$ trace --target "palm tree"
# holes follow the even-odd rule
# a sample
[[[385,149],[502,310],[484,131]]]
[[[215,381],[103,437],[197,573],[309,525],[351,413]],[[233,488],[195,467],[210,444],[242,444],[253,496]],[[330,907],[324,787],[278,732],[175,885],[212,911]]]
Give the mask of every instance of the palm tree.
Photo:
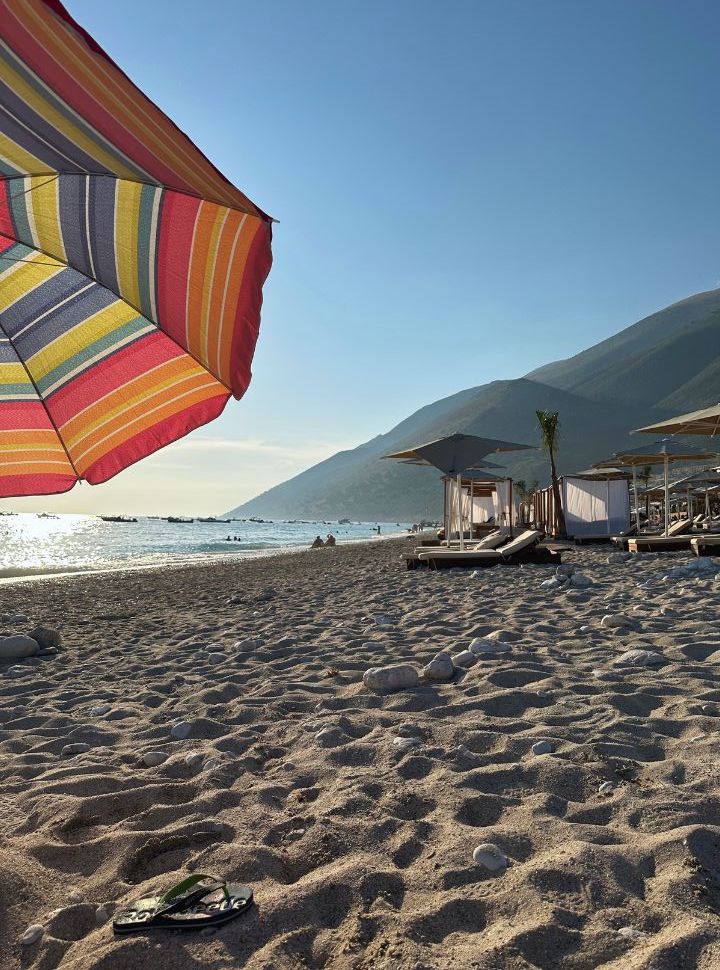
[[[555,514],[554,531],[556,535],[564,536],[566,531],[564,515],[561,500],[559,480],[557,474],[555,460],[555,455],[559,442],[559,432],[560,424],[558,411],[552,411],[537,410],[536,414],[540,427],[542,438],[542,445],[549,455],[551,470],[551,476]]]

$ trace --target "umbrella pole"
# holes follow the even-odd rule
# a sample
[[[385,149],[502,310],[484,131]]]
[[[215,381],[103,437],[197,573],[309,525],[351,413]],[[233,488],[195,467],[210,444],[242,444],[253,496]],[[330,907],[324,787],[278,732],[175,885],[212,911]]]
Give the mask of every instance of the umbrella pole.
[[[667,538],[669,531],[670,510],[669,499],[669,464],[667,454],[664,457],[664,488],[665,510],[665,530],[664,534]]]
[[[450,524],[451,526],[450,512],[448,496],[448,489],[449,483],[446,477],[443,479],[444,491],[444,516],[445,538],[446,543],[449,547],[450,541]]]
[[[513,511],[514,507],[513,498],[513,480],[508,478],[509,488],[509,515],[510,537],[513,538]]]
[[[686,493],[687,517],[692,520],[692,516],[691,493],[690,488],[688,485]]]
[[[470,541],[473,541],[474,537],[474,482],[472,478],[470,481],[470,503],[469,526]]]
[[[637,473],[636,466],[632,465],[633,481],[633,498],[635,510],[635,525],[637,530],[639,531],[639,514],[637,490]]]
[[[462,507],[462,475],[460,472],[457,476],[457,505],[459,530],[460,546],[460,551],[464,550],[464,533]]]

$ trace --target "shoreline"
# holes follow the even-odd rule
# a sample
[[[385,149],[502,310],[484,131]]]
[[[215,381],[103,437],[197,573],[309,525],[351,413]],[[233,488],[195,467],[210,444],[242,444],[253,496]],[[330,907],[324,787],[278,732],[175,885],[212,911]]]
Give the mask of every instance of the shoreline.
[[[173,556],[169,554],[162,562],[134,564],[124,561],[97,567],[89,566],[27,567],[0,567],[0,588],[11,585],[38,581],[89,576],[144,572],[148,573],[187,568],[206,568],[215,564],[226,565],[236,562],[268,558],[284,555],[293,555],[308,551],[320,554],[322,550],[311,550],[304,544],[252,549],[240,549],[236,552],[202,553],[184,556],[180,554]],[[385,535],[338,540],[336,548],[411,538],[407,533],[390,533]]]

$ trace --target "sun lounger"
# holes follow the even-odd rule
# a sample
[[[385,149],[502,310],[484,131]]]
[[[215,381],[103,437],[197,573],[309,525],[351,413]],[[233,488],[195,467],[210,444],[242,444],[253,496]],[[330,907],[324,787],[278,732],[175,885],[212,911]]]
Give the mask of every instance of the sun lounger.
[[[407,569],[414,569],[421,565],[427,565],[429,569],[461,568],[479,568],[500,565],[516,565],[522,562],[547,563],[561,563],[561,555],[546,548],[538,549],[537,546],[544,537],[543,532],[528,530],[498,549],[456,550],[447,550],[438,555],[436,550],[429,549],[420,551],[417,556],[409,557],[407,561]]]
[[[679,520],[670,527],[668,531],[668,537],[671,537],[683,535],[690,531],[692,527],[692,520],[688,518]]]
[[[696,556],[720,556],[720,535],[704,535],[691,538],[691,548]]]
[[[505,530],[495,530],[484,538],[476,542],[466,544],[463,551],[492,550],[496,549],[509,541],[511,537],[509,531]],[[453,555],[457,552],[461,551],[458,545],[456,544],[451,547],[443,546],[439,548],[433,548],[433,555]],[[422,546],[415,549],[415,555],[424,554],[428,552],[428,548]]]
[[[640,536],[628,539],[627,550],[632,553],[645,552],[655,552],[676,551],[684,549],[691,549],[692,535],[673,535],[661,536]]]

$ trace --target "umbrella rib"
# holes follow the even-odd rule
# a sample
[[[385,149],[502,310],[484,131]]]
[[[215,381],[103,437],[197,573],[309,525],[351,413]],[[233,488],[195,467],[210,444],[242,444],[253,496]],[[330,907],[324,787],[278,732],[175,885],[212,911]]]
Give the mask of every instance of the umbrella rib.
[[[136,306],[129,300],[116,292],[113,288],[106,286],[65,260],[58,259],[46,251],[35,246],[28,247],[52,259],[55,263],[42,265],[63,265],[111,293],[145,319],[149,320],[157,330],[161,333],[199,366],[212,375],[225,390],[232,395],[233,391],[225,382],[212,371],[210,367],[199,360],[190,351],[186,349],[173,338],[155,321],[145,315],[141,309]],[[27,246],[26,243],[0,232],[0,238],[6,238],[19,245]],[[13,257],[2,255],[0,257],[11,261]],[[28,262],[28,260],[18,259],[17,262]]]

